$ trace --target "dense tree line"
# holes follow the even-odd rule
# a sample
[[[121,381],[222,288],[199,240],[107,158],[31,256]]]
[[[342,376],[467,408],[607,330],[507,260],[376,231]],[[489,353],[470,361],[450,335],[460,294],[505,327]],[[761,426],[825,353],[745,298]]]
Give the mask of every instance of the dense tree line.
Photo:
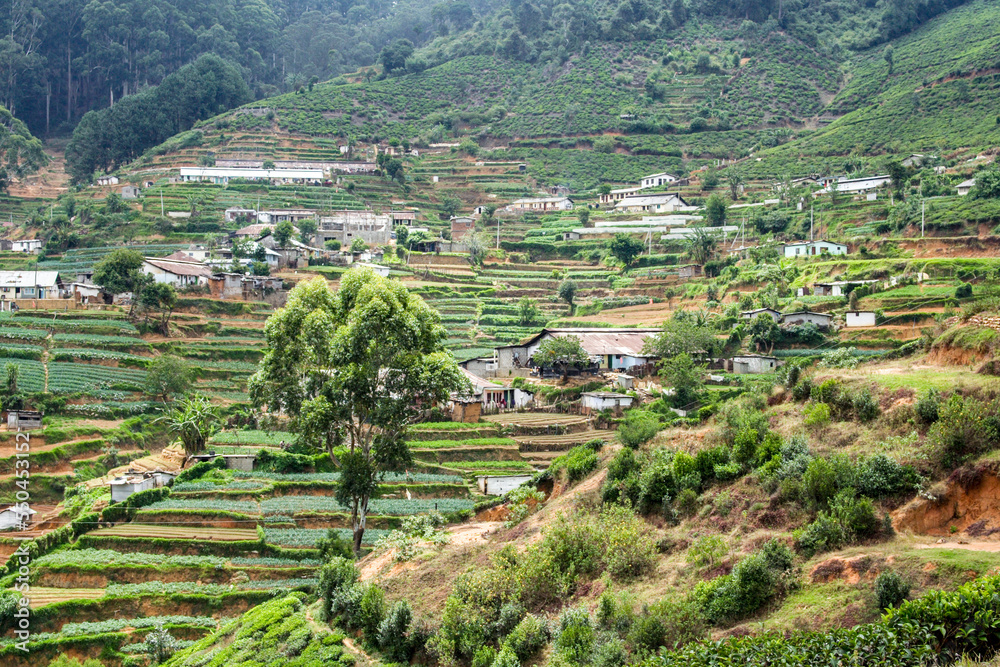
[[[37,170],[48,162],[47,156],[43,153],[41,142],[31,135],[24,123],[14,118],[7,108],[0,106],[0,192],[4,191],[12,178],[20,178]]]
[[[139,156],[143,151],[192,126],[196,121],[210,117],[252,100],[252,95],[237,66],[214,55],[203,55],[196,61],[167,76],[160,85],[122,99],[112,107],[88,112],[76,127],[66,151],[67,170],[76,182],[85,181],[97,170],[108,171]]]
[[[738,23],[744,37],[761,37],[774,30],[783,30],[810,46],[838,55],[843,51],[868,48],[907,33],[933,17],[968,0],[586,0],[570,3],[559,0],[510,0],[495,12],[475,23],[475,38],[441,40],[430,48],[431,65],[461,55],[495,53],[530,62],[563,62],[572,54],[597,42],[647,40],[669,37],[691,21],[723,19]]]
[[[212,53],[235,63],[256,98],[298,88],[314,76],[322,79],[374,63],[382,46],[404,37],[419,46],[437,35],[469,27],[475,13],[490,11],[483,1],[406,0],[391,2],[384,0],[7,0],[0,11],[0,102],[38,135],[78,121],[87,111],[113,105],[124,97],[160,83],[165,77],[204,54]]]

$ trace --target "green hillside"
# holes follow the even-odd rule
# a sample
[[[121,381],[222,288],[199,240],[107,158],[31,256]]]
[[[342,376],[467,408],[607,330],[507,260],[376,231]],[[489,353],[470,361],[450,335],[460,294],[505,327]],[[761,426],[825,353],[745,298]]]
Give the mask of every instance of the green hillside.
[[[442,142],[447,134],[473,133],[495,138],[598,134],[609,131],[657,133],[755,127],[765,123],[804,119],[821,112],[823,96],[837,92],[838,75],[835,62],[788,36],[775,32],[757,41],[723,25],[702,34],[685,33],[675,39],[603,44],[568,58],[565,63],[541,65],[490,56],[461,57],[425,71],[366,83],[347,83],[342,79],[316,86],[313,91],[280,96],[261,103],[276,112],[281,129],[310,135],[327,134],[353,138],[391,137]],[[250,121],[245,114],[235,118]]]
[[[849,112],[828,127],[791,145],[774,149],[773,155],[837,155],[887,152],[894,153],[993,147],[1000,141],[1000,117],[996,103],[1000,86],[1000,3],[981,0],[955,9],[894,42],[891,51],[891,69],[883,49],[876,49],[859,55],[852,63],[849,82],[830,104],[830,113]]]

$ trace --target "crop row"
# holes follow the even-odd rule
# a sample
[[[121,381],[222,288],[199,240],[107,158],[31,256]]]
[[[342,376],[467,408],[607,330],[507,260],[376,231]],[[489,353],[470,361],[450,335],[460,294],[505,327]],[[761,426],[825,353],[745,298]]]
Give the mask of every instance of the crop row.
[[[314,547],[318,541],[327,537],[327,529],[305,529],[299,528],[289,529],[265,528],[266,543],[289,547]],[[363,542],[368,545],[373,543],[390,532],[386,530],[369,529],[364,532]],[[337,533],[342,539],[350,540],[353,532],[349,529],[338,529]]]
[[[194,581],[169,582],[155,581],[150,581],[134,584],[127,584],[109,583],[105,589],[105,597],[121,598],[144,595],[168,595],[178,593],[196,593],[208,595],[216,595],[237,590],[266,590],[280,588],[315,585],[317,580],[313,578],[301,578],[299,579],[284,579],[249,581],[233,584],[217,584]]]
[[[247,515],[284,515],[305,512],[344,512],[349,510],[334,498],[325,496],[284,496],[266,499],[260,502],[210,499],[185,499],[169,498],[146,507],[147,511],[174,510],[199,511],[199,510],[232,512]],[[397,515],[401,516],[429,512],[451,512],[472,509],[473,502],[463,499],[442,498],[427,500],[374,499],[369,504],[369,513],[379,515]]]
[[[243,471],[236,470],[232,471],[234,477],[239,478],[280,482],[310,482],[314,481],[327,482],[337,482],[340,477],[340,473],[291,473],[283,474],[260,471]],[[459,477],[444,475],[417,473],[388,473],[381,481],[386,484],[401,483],[428,483],[447,484],[462,483],[463,480]]]
[[[138,552],[130,553],[123,553],[111,550],[95,549],[77,549],[50,553],[40,557],[33,562],[36,566],[53,568],[64,567],[145,566],[168,567],[223,567],[227,564],[267,567],[318,565],[318,561],[312,560],[304,561],[276,558],[233,558],[229,559],[216,556],[196,555],[167,555]]]

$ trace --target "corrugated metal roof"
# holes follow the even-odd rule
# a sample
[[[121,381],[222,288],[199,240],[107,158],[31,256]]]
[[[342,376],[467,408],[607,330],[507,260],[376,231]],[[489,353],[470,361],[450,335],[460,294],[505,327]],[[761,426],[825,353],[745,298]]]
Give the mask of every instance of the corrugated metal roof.
[[[0,286],[7,287],[53,287],[57,285],[58,271],[41,271],[25,270],[23,271],[0,271]]]
[[[145,258],[145,262],[150,265],[173,274],[183,276],[200,276],[209,277],[213,274],[210,267],[194,260],[188,261],[183,261],[169,260],[154,258]]]

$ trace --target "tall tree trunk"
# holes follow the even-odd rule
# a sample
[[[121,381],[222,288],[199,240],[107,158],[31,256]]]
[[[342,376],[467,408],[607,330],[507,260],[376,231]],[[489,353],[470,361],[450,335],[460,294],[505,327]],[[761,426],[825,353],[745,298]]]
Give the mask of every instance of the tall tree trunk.
[[[356,555],[360,555],[361,546],[364,533],[366,529],[366,524],[369,496],[365,495],[355,505],[354,512],[352,516],[352,528],[354,533],[353,548]]]
[[[66,118],[67,122],[70,122],[72,117],[72,75],[71,52],[71,42],[67,34],[67,99]]]

